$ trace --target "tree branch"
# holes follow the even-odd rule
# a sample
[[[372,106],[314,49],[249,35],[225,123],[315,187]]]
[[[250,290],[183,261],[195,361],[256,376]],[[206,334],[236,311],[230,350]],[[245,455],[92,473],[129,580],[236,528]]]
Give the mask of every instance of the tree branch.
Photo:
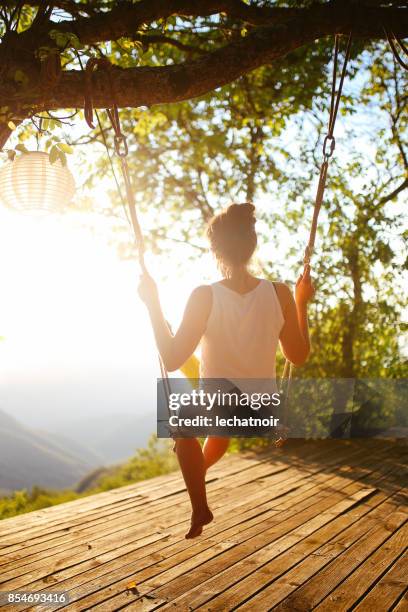
[[[65,12],[76,16],[82,13],[90,15],[95,14],[98,10],[111,8],[112,2],[107,2],[104,4],[100,2],[90,2],[77,4],[76,0],[54,0],[53,5],[55,9],[59,9]],[[24,4],[33,7],[38,7],[44,4],[43,0],[24,0]],[[3,0],[2,5],[5,8],[14,8],[17,4],[19,0]]]
[[[198,53],[206,53],[206,50],[198,46],[186,44],[182,42],[177,39],[167,36],[154,34],[155,35],[147,35],[141,34],[132,37],[132,40],[140,42],[144,46],[154,45],[159,44],[166,44],[174,47],[189,54]]]
[[[336,1],[321,5],[313,5],[309,8],[294,9],[290,8],[249,6],[240,0],[205,0],[198,2],[194,0],[142,0],[136,4],[129,2],[121,2],[111,10],[94,14],[90,17],[79,17],[75,19],[52,22],[52,29],[64,32],[74,32],[83,44],[87,45],[109,40],[115,40],[122,37],[132,37],[143,24],[147,24],[173,16],[198,17],[206,17],[224,13],[233,19],[254,25],[275,25],[288,22],[294,19],[314,19],[324,22],[339,22],[339,33],[348,33],[352,29],[356,37],[385,38],[384,26],[398,36],[402,38],[408,35],[407,9],[368,7],[348,0]],[[48,38],[48,28],[41,32],[43,40]],[[347,32],[341,24],[347,22]],[[29,29],[24,35],[30,36]]]
[[[408,11],[388,9],[368,9],[359,15],[357,10],[344,10],[344,4],[337,8],[319,4],[286,24],[254,29],[250,34],[211,53],[207,53],[196,60],[174,65],[159,67],[114,68],[112,75],[118,105],[134,107],[162,103],[169,103],[197,97],[233,81],[242,75],[262,65],[267,64],[317,39],[336,33],[348,33],[352,27],[354,35],[371,37],[384,36],[381,23],[392,24],[393,32],[398,27],[398,34],[408,29]],[[63,72],[57,86],[45,88],[40,91],[34,89],[27,92],[25,101],[42,109],[71,107],[78,108],[83,107],[84,75],[78,71]],[[104,73],[95,72],[93,84],[94,104],[98,107],[105,107],[112,102]],[[0,95],[4,94],[0,85]]]
[[[380,199],[380,204],[382,205],[393,199],[398,196],[401,192],[408,188],[408,178],[407,178],[395,189],[389,194],[385,196]]]
[[[295,9],[249,6],[240,0],[205,0],[198,2],[194,0],[142,0],[136,4],[129,2],[122,2],[110,11],[99,13],[91,17],[80,17],[74,20],[60,21],[54,28],[63,31],[75,32],[83,44],[92,44],[106,40],[114,40],[121,37],[130,37],[145,23],[151,23],[160,19],[166,19],[174,15],[190,17],[207,17],[218,14],[224,13],[234,19],[257,25],[263,25],[285,21],[304,12],[304,9]]]
[[[254,69],[270,63],[303,46],[334,33],[347,34],[352,30],[355,38],[385,38],[384,27],[400,37],[408,36],[408,9],[371,7],[352,2],[335,0],[325,4],[314,4],[310,8],[294,9],[248,5],[240,0],[142,0],[134,4],[122,2],[111,10],[66,21],[50,22],[48,13],[45,19],[37,19],[33,27],[18,34],[14,31],[0,43],[0,64],[1,68],[0,93],[3,107],[8,107],[18,121],[35,111],[66,108],[82,108],[84,103],[84,74],[78,70],[62,71],[52,83],[43,72],[43,67],[36,54],[40,46],[53,44],[48,34],[51,29],[76,33],[83,44],[93,44],[102,40],[113,40],[125,36],[134,37],[142,25],[174,15],[203,16],[224,13],[231,17],[256,24],[265,23],[274,24],[252,28],[248,34],[212,52],[205,53],[198,58],[180,64],[154,67],[113,68],[112,77],[118,105],[133,107],[175,102],[200,96],[227,84]],[[97,71],[93,76],[93,102],[96,107],[108,107],[111,103],[111,93],[104,74]],[[16,83],[13,76],[19,70],[29,79],[27,83]],[[1,129],[0,146],[5,142],[7,131],[5,127]]]

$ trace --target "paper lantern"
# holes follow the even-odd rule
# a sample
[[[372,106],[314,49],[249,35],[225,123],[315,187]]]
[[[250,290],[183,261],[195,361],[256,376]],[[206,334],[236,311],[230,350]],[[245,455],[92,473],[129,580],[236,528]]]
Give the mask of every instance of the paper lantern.
[[[58,160],[51,164],[48,153],[36,151],[16,155],[13,161],[6,162],[0,169],[0,199],[5,206],[14,210],[40,212],[54,212],[62,210],[71,200],[75,191],[75,185],[73,177],[69,169]]]

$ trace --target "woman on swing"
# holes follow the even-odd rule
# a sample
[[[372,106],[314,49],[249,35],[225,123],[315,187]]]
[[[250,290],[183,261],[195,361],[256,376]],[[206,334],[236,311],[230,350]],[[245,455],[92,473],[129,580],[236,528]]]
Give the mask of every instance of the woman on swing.
[[[279,341],[285,357],[295,365],[302,365],[308,357],[310,350],[307,314],[307,305],[315,293],[310,274],[310,267],[306,266],[296,285],[295,299],[286,284],[256,278],[249,270],[249,265],[257,245],[255,226],[254,206],[249,203],[232,205],[209,221],[207,232],[211,248],[223,277],[221,281],[208,285],[201,285],[193,291],[187,303],[182,322],[175,336],[170,332],[163,314],[156,285],[151,277],[146,274],[141,278],[139,293],[148,308],[159,352],[167,371],[177,371],[193,353],[201,341],[200,379],[221,379],[228,382],[230,390],[237,387],[243,392],[243,381],[248,380],[249,390],[255,379],[260,379],[262,392],[275,393],[276,389],[275,359]],[[191,526],[185,538],[194,538],[201,534],[204,526],[214,519],[207,502],[205,480],[206,471],[223,456],[229,446],[229,437],[208,437],[202,448],[197,438],[177,438],[175,449],[192,505]]]

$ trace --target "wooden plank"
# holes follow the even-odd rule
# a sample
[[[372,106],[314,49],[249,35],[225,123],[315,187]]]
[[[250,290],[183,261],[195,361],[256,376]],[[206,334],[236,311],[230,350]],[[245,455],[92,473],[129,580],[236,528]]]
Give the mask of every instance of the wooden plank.
[[[34,561],[38,561],[41,557],[32,556],[30,557],[24,557],[21,562],[23,566],[28,565],[28,560]],[[13,569],[17,574],[17,569],[20,565],[13,560],[9,565],[13,568]],[[47,564],[49,563],[50,559],[49,560],[50,553],[46,550],[43,557],[46,559]],[[12,578],[6,574],[7,566],[3,564],[3,579],[6,575],[8,578]],[[224,492],[223,489],[220,498],[220,503],[224,504],[225,501],[224,496]],[[270,485],[268,482],[269,491],[272,492],[273,490],[273,481]],[[277,480],[278,484],[283,478],[284,480],[284,474],[282,478],[278,473]],[[185,500],[184,505],[188,513],[188,504]],[[87,544],[89,544],[92,542],[92,539],[86,538]],[[106,537],[110,532],[108,530],[107,534],[105,531],[102,537]],[[146,516],[144,518],[144,524],[150,518]],[[236,494],[239,498],[240,494],[238,488]],[[172,525],[163,525],[163,528],[167,528]],[[70,552],[81,552],[82,548],[78,551],[72,551],[72,547]],[[141,532],[141,537],[146,535],[145,532]],[[79,538],[79,539],[83,547],[83,539]],[[121,525],[121,530],[127,526]],[[149,522],[148,525],[149,529],[151,530],[151,526]],[[263,478],[265,479],[265,474],[262,474]],[[274,475],[272,469],[272,477]],[[263,482],[267,482],[266,480],[263,480]],[[133,527],[134,525],[134,518],[133,520]],[[97,532],[99,536],[99,529]],[[189,515],[187,514],[186,520]],[[163,523],[167,522],[162,520]],[[261,482],[257,484],[262,484]],[[211,494],[210,497],[211,500]],[[251,485],[252,487],[252,482]]]
[[[255,515],[259,514],[260,509],[256,509],[256,511],[251,514]],[[245,520],[247,517],[244,517]],[[99,560],[99,557],[98,558]]]
[[[178,471],[170,474],[158,477],[162,481],[152,483],[150,486],[146,484],[156,480],[156,478],[147,481],[143,481],[112,490],[91,495],[82,498],[24,514],[4,519],[0,523],[0,537],[17,531],[21,525],[21,520],[23,516],[27,525],[44,523],[58,517],[70,516],[84,509],[90,510],[93,506],[104,507],[106,501],[109,503],[115,503],[119,490],[121,499],[137,497],[140,493],[143,495],[148,492],[155,489],[160,488],[161,484],[168,484],[175,480],[180,480]]]
[[[100,540],[108,541],[113,538],[122,537],[122,532],[126,532],[125,538],[131,535],[135,542],[138,537],[143,538],[152,533],[152,516],[149,515],[147,508],[143,513],[139,520],[135,520],[134,516],[126,523],[119,519],[117,530],[109,528],[116,523],[110,519],[108,530],[101,534],[98,528],[95,533],[96,538],[87,538],[85,543],[82,536],[76,539],[72,544],[68,541],[68,548],[63,544],[51,551],[45,550],[26,558],[22,554],[20,558],[13,558],[7,563],[2,563],[2,580],[9,580],[22,574],[22,573],[30,571],[31,566],[35,564],[37,568],[41,566],[41,561],[48,566],[50,562],[50,552],[52,561],[58,562],[62,559],[61,555],[67,554],[72,555],[80,554],[84,549],[90,545],[97,550],[99,548]],[[166,509],[159,512],[154,518],[162,524],[162,529],[168,529],[179,523],[180,519],[179,515],[174,515]],[[182,503],[185,513],[185,520],[189,520],[189,502],[185,499]],[[258,483],[258,487],[262,487],[268,473],[262,473],[263,481]],[[225,498],[224,492],[220,492],[220,500]],[[281,475],[281,480],[285,481],[285,474]],[[236,494],[239,495],[239,487]]]
[[[401,598],[393,609],[393,612],[408,612],[408,586],[407,589],[404,593]]]
[[[164,534],[164,538],[163,536],[160,541],[158,539],[157,544],[161,544],[161,548],[166,548],[167,546],[167,540],[169,540],[169,534]],[[145,541],[140,544],[144,544],[144,548],[140,550],[140,551],[139,558],[148,554],[148,551],[146,551],[147,541]],[[103,560],[100,554],[95,558],[95,560],[97,564],[102,563]],[[121,553],[126,554],[126,551],[127,553],[126,547],[121,546],[121,551],[119,551],[119,556]],[[83,573],[81,570],[81,567],[78,567],[77,571],[81,574],[81,578]],[[92,559],[90,559],[90,563],[91,563],[90,567],[94,567],[94,562],[93,564]],[[256,516],[259,514],[259,510],[258,511],[251,513]],[[127,550],[131,550],[135,548],[135,546],[131,547]],[[187,544],[185,540],[184,539],[180,541]],[[185,529],[185,526],[182,531],[183,533]],[[116,547],[115,549],[115,557],[116,555]],[[210,542],[209,547],[211,544]],[[248,517],[243,517],[246,518]],[[106,556],[105,554],[104,557]],[[12,586],[14,585],[9,585]],[[30,587],[31,589],[31,584]]]
[[[50,508],[39,512],[44,513],[42,519],[36,516],[38,513],[31,513],[28,515],[24,515],[24,525],[27,525],[28,516],[35,515],[34,527],[30,527],[27,529],[21,530],[21,520],[17,522],[18,528],[13,541],[11,531],[8,532],[7,541],[2,543],[12,546],[14,541],[18,544],[24,544],[28,538],[32,541],[35,536],[51,538],[53,535],[52,528],[54,524],[59,531],[64,531],[85,521],[83,514],[86,514],[86,521],[89,522],[90,517],[94,517],[93,508],[95,501],[92,501],[92,507],[77,509],[77,505],[81,500],[74,502],[70,502],[54,508]],[[121,494],[125,501],[125,509],[134,505],[135,500],[140,507],[148,503],[151,505],[151,499],[141,498],[138,499],[137,490],[131,495],[129,494],[130,488],[138,485],[132,485],[122,489],[104,494],[99,494],[92,497],[98,500],[98,505],[95,509],[96,517],[101,516],[101,512],[105,513],[107,507],[112,508],[112,512],[117,513],[120,508],[122,500],[117,498],[120,492],[125,491]],[[75,508],[74,519],[65,518],[58,514],[58,518],[51,520],[51,517],[45,518],[52,511],[63,506],[69,506],[70,504]],[[177,479],[172,478],[171,482],[177,481],[179,485],[181,495],[184,491],[184,485],[180,477]],[[160,496],[156,496],[155,503],[160,504],[164,503]],[[355,445],[353,448],[348,446],[348,449],[361,451],[362,449]],[[175,490],[165,491],[170,496],[175,494]],[[347,446],[343,445],[338,450],[347,450]],[[234,476],[235,470],[233,474],[227,474],[226,477]],[[110,502],[108,504],[106,495],[109,495]],[[309,451],[315,449],[310,444]],[[112,500],[113,493],[117,499]],[[17,519],[6,519],[9,520],[17,520],[22,517],[17,517]],[[218,479],[211,477],[212,482]],[[304,450],[303,454],[307,457],[307,453]],[[327,445],[324,449],[331,449]],[[258,466],[255,460],[253,465]],[[246,457],[245,461],[246,465],[248,461]],[[282,469],[286,468],[283,463]],[[243,470],[238,470],[240,474]],[[86,498],[90,500],[93,498]]]
[[[337,487],[343,485],[349,486],[347,466],[340,476],[333,477],[329,475],[332,471],[329,465],[325,474],[325,465],[319,465],[319,458],[323,458],[325,451],[328,456],[332,456],[332,465],[336,465],[335,456],[338,450],[332,444],[322,446],[316,445],[310,448],[309,458],[305,454],[300,453],[295,462],[297,469],[293,469],[282,461],[283,468],[281,473],[277,472],[269,475],[259,475],[255,482],[249,478],[240,479],[241,471],[237,468],[234,475],[227,473],[228,487],[221,478],[219,482],[215,479],[209,486],[214,500],[221,505],[226,492],[232,491],[232,499],[236,501],[236,507],[241,507],[242,513],[242,522],[239,517],[235,517],[234,507],[225,508],[227,515],[222,524],[222,528],[217,530],[217,525],[211,526],[206,533],[212,533],[216,538],[213,542],[207,538],[202,540],[198,543],[190,544],[178,539],[184,526],[179,516],[177,522],[179,532],[176,536],[176,542],[156,541],[146,541],[144,545],[135,551],[132,550],[132,543],[110,550],[108,545],[108,552],[102,552],[90,557],[73,566],[72,561],[70,566],[62,566],[58,573],[57,583],[59,588],[61,584],[59,577],[64,581],[64,572],[76,572],[78,576],[71,574],[72,579],[89,580],[89,584],[84,582],[84,588],[80,587],[79,591],[89,593],[89,589],[94,588],[93,581],[88,579],[93,571],[104,572],[99,583],[104,590],[106,583],[113,584],[113,594],[117,593],[116,588],[121,581],[117,578],[130,570],[134,570],[134,566],[128,556],[133,555],[134,560],[139,559],[142,563],[141,575],[142,581],[144,575],[147,589],[152,589],[148,582],[156,573],[161,575],[177,566],[177,555],[182,555],[183,561],[194,565],[197,561],[197,555],[201,554],[203,559],[208,559],[206,563],[211,562],[210,551],[213,547],[213,557],[218,554],[220,558],[224,556],[224,547],[229,550],[248,537],[249,541],[256,537],[264,527],[268,525],[268,515],[271,519],[277,516],[277,511],[288,520],[293,514],[293,509],[289,509],[290,505],[297,496],[300,498],[305,495],[305,491],[315,491],[314,496],[318,500],[330,498],[331,493],[322,494],[324,483],[336,482]],[[110,513],[106,530],[102,533],[100,538],[95,537],[96,540],[101,539],[102,548],[106,545],[106,535],[120,534],[121,531],[128,531],[127,527],[131,529],[146,523],[146,514],[150,517],[159,517],[162,498],[153,494],[152,499],[147,501],[146,512],[135,521],[131,519],[131,512],[140,510],[140,500],[133,499],[123,502],[129,506],[124,509],[120,517]],[[68,538],[64,539],[64,533],[60,534],[56,541],[61,540],[62,544],[58,544],[55,548],[67,546],[67,540],[76,543],[85,535],[97,536],[97,525],[102,523],[104,511],[112,510],[112,504],[107,504],[101,508],[94,506],[99,515],[92,524],[92,519],[86,528],[80,521],[78,533],[68,533]],[[167,512],[172,509],[179,513],[180,508],[187,513],[188,509],[186,502],[178,502],[184,492],[166,495]],[[110,561],[107,562],[107,567],[100,568],[98,564],[92,568],[91,564],[100,559],[109,557],[111,553],[120,555],[114,557],[115,571],[117,576],[113,583],[109,583],[112,577],[108,574]],[[376,452],[375,457],[370,457],[372,465],[379,464],[382,473],[388,469],[388,463],[383,461],[386,446],[381,452]],[[36,554],[46,550],[46,539],[31,545],[28,547]],[[356,461],[357,465],[361,463],[358,469],[359,474],[353,477],[372,479],[372,474],[370,470],[364,475],[364,462]],[[73,603],[73,609],[86,609],[86,605],[93,605],[89,599],[82,599]],[[340,445],[345,455],[354,453],[358,447],[361,454],[361,447],[352,444],[348,445]],[[278,488],[282,489],[279,493],[280,497],[275,500],[268,499],[264,492],[265,487],[272,488],[272,496],[277,493]],[[262,515],[256,515],[256,500],[262,501],[264,506]],[[307,527],[299,525],[298,536],[307,537]],[[79,518],[85,521],[94,510],[93,505]],[[252,501],[239,503],[238,498],[233,496],[239,493]],[[230,518],[235,518],[236,529],[226,529]],[[122,525],[122,530],[111,531],[111,521],[115,521],[118,528]],[[44,589],[46,587],[42,581],[46,576],[37,579],[37,588],[41,585]],[[315,505],[317,511],[317,502],[313,500],[306,500],[310,503],[305,508]],[[100,596],[104,596],[102,592],[96,591],[97,598],[96,602],[100,601]],[[90,569],[83,573],[80,568],[87,564]],[[116,605],[117,601],[115,597],[108,605]],[[394,451],[390,464],[394,461],[397,455]],[[270,464],[274,457],[270,457],[264,461]],[[156,592],[155,597],[155,605],[160,601]],[[160,559],[154,558],[154,549],[158,554]],[[18,544],[15,545],[14,553],[19,551]],[[121,499],[120,492],[116,492],[117,497]],[[43,531],[39,538],[46,537]],[[315,524],[311,517],[311,528]],[[105,593],[106,597],[111,597],[111,593]],[[22,543],[21,551],[27,546]],[[39,559],[36,559],[33,565],[34,568]],[[241,483],[238,487],[236,483],[237,479]],[[336,510],[341,512],[341,504]],[[31,577],[31,569],[26,575]],[[174,580],[170,575],[170,582]],[[262,519],[266,518],[265,525]],[[130,603],[128,598],[125,604]],[[65,562],[69,564],[68,557]],[[312,465],[315,460],[317,465]],[[71,520],[68,512],[68,520]],[[227,535],[227,541],[223,541]],[[151,536],[151,525],[149,533]],[[161,604],[165,603],[163,598]],[[141,599],[140,603],[145,605]],[[343,509],[346,509],[347,502]],[[327,517],[329,517],[329,507],[328,512]],[[261,521],[258,516],[262,516]],[[179,581],[178,576],[175,580]],[[313,484],[318,482],[319,485]]]
[[[392,536],[364,562],[345,580],[330,593],[315,609],[321,612],[331,612],[334,607],[344,609],[348,609],[358,600],[364,596],[375,583],[379,581],[382,577],[403,553],[404,549],[408,548],[408,525],[406,524],[391,535]],[[406,576],[408,577],[408,564]]]
[[[15,533],[8,533],[5,539],[0,540],[0,546],[4,547],[17,543],[22,543],[38,534],[47,533],[55,526],[60,530],[77,525],[93,516],[92,510],[99,512],[111,508],[115,513],[121,501],[116,492],[116,499],[106,498],[104,493],[93,496],[90,505],[76,509],[74,513],[70,512],[68,516],[57,516],[54,520],[43,517],[36,520],[26,528],[26,521],[22,522],[20,516],[19,527]],[[126,502],[133,501],[135,507],[142,507],[153,502],[159,505],[163,503],[163,498],[168,498],[169,506],[173,503],[174,497],[178,492],[181,496],[185,491],[185,486],[180,474],[176,479],[172,479],[168,485],[156,488],[148,495],[141,495],[135,491],[132,495],[129,491],[125,491],[123,498]],[[240,482],[244,483],[258,477],[260,473],[277,472],[288,468],[283,464],[275,465],[273,469],[268,461],[251,464],[251,470],[239,470],[238,473],[226,474],[223,480],[227,481],[231,478],[236,478]],[[213,479],[216,486],[220,486],[217,479]],[[71,503],[76,505],[78,500]],[[30,515],[23,515],[25,518]]]
[[[102,605],[101,609],[111,610],[116,609],[119,604],[122,604],[129,600],[129,598],[125,593],[120,602],[116,596],[114,599],[108,599],[106,603]],[[86,610],[93,600],[88,599],[82,600],[76,603],[72,609],[79,610]],[[113,585],[115,586],[109,590],[109,594],[105,592],[105,597],[106,597],[118,591],[117,585]],[[156,596],[154,600],[155,607],[162,604],[163,600]],[[147,600],[143,603],[150,606],[153,603],[151,599],[150,600],[151,594]],[[126,584],[123,585],[124,590],[126,590]],[[132,576],[132,578],[137,578],[137,576]],[[181,605],[180,610],[184,609]],[[142,604],[144,599],[142,596]],[[187,598],[187,603],[189,600]],[[135,601],[135,606],[137,603]],[[176,602],[173,602],[174,605]],[[177,604],[177,608],[179,607]]]
[[[248,600],[244,609],[248,610],[261,609],[268,609],[259,607],[261,602],[252,599],[253,595],[258,592],[299,562],[305,559],[329,538],[340,534],[343,530],[348,528],[354,519],[349,512],[327,523],[323,523],[322,527],[302,538],[302,530],[292,532],[291,536],[299,536],[297,542],[292,540],[286,550],[279,547],[271,552],[267,549],[261,551],[259,555],[252,555],[217,575],[210,580],[192,590],[173,600],[162,609],[167,610],[174,606],[183,608],[188,605],[192,605],[194,609],[207,610],[224,610],[239,607],[242,602]],[[369,518],[363,529],[369,529],[370,522]],[[356,532],[353,536],[355,540],[359,538],[361,534]]]
[[[103,493],[33,512],[24,515],[24,525],[34,524],[37,528],[40,523],[50,528],[53,520],[60,520],[74,516],[81,512],[89,512],[93,507],[100,508],[106,505],[117,503],[117,497],[130,499],[139,495],[143,495],[151,489],[162,489],[162,484],[168,484],[174,481],[183,482],[178,473],[169,475],[160,476],[152,479]],[[240,473],[251,467],[256,466],[273,458],[284,461],[289,459],[292,465],[296,464],[296,460],[303,460],[312,452],[324,452],[328,449],[333,449],[333,441],[323,441],[326,443],[321,445],[321,441],[306,441],[292,448],[290,440],[289,445],[289,453],[285,454],[283,450],[275,449],[272,454],[270,450],[263,453],[253,453],[235,454],[228,456],[219,464],[213,467],[211,471],[210,481]],[[21,531],[21,516],[2,520],[0,524],[0,535],[6,533],[9,537],[11,533]],[[337,450],[344,448],[361,448],[361,445],[351,444],[347,441],[336,441],[341,443]],[[223,466],[228,463],[227,468]]]
[[[80,565],[56,572],[51,579],[57,581],[65,580],[63,587],[65,588],[70,586],[66,579],[77,574],[81,580],[89,579],[92,572],[93,578],[117,568],[117,562],[111,563],[112,556],[119,559],[119,563],[123,565],[127,562],[137,561],[135,556],[130,553],[124,556],[125,551],[119,548],[114,551],[113,555],[101,555],[87,563],[81,563]],[[252,517],[255,517],[255,523],[259,522],[258,515],[273,505],[269,501],[265,504],[260,506],[251,507],[251,503],[246,503],[244,509],[251,508],[251,510],[238,517],[236,507],[232,517],[229,516],[223,523],[218,522],[209,527],[211,537],[219,532],[223,531],[223,527],[227,526],[231,529],[231,525],[238,524],[243,521],[249,526],[248,520]],[[170,547],[166,544],[159,543],[155,545],[155,549],[150,545],[146,550],[146,556],[153,554],[156,561],[158,555],[160,560],[164,553],[170,554],[170,549],[174,553],[176,548],[187,548],[189,545],[185,539],[178,541]],[[313,492],[313,484],[309,483],[306,487],[300,488],[298,493],[294,491],[288,495],[287,503],[289,508],[297,500],[293,496],[297,493],[297,498],[302,499],[304,493],[312,487]],[[43,585],[41,581],[37,581],[26,586],[31,590],[41,588]],[[207,539],[205,540],[200,540],[200,546],[205,545],[212,546],[212,541]],[[94,567],[94,561],[100,563],[101,565],[107,563],[106,568],[98,566],[96,570]],[[161,547],[162,553],[157,552],[158,547]],[[252,495],[251,499],[256,505],[256,501]],[[140,553],[136,558],[140,559]],[[89,567],[94,569],[89,571]]]
[[[260,487],[254,487],[252,491],[247,491],[251,496],[252,500],[258,499],[262,501],[264,485],[268,487],[269,495],[268,499],[272,499],[274,492],[276,497],[282,497],[281,480],[284,479],[286,487],[293,481],[294,485],[299,478],[299,474],[295,473],[292,479],[285,477],[279,478],[276,484],[273,480],[269,485],[269,479],[263,479]],[[101,536],[99,527],[92,529],[84,529],[76,530],[68,534],[63,534],[63,550],[76,543],[80,544],[85,538],[88,544],[92,544],[95,536],[97,540]],[[21,552],[13,554],[8,565],[2,565],[3,572],[10,566],[15,568],[28,563],[28,561],[36,561],[41,558],[41,555],[28,555],[27,547],[24,547]],[[135,523],[134,514],[130,514],[130,518],[126,520],[122,517],[110,520],[108,528],[104,528],[103,537],[112,533],[134,526]],[[44,557],[48,559],[50,555],[60,551],[60,547],[56,548],[49,548],[44,544],[37,547]],[[211,499],[212,506],[215,510],[220,507],[225,507],[224,500],[224,493],[221,494],[215,502]],[[241,493],[237,492],[233,511],[237,511],[242,503],[239,498]],[[163,520],[159,528],[163,529],[171,527],[171,523],[166,524],[166,520]],[[36,552],[35,547],[31,547],[30,552],[32,553]],[[145,515],[144,520],[145,524],[150,518]],[[292,487],[294,491],[301,485]],[[231,501],[234,501],[234,496],[231,496]],[[147,526],[151,529],[150,521]],[[17,561],[21,559],[20,563]],[[290,470],[286,473],[289,474]]]
[[[320,519],[320,515],[301,526],[284,539],[284,544],[289,544],[284,551],[278,546],[271,551],[267,547],[235,564],[194,589],[187,592],[181,597],[170,602],[178,606],[190,605],[196,607],[211,599],[210,605],[211,609],[222,609],[227,605],[236,606],[261,588],[270,583],[272,577],[276,578],[317,549],[329,539],[344,532],[345,528],[350,528],[350,524],[364,516],[364,522],[360,522],[360,527],[354,530],[354,539],[358,538],[375,523],[368,513],[377,505],[384,501],[385,494],[378,494],[366,503],[329,522],[328,524],[313,531],[314,527],[318,526]],[[255,609],[267,609],[267,602],[259,602],[254,605]],[[380,514],[374,512],[372,516],[382,516],[386,511],[386,507],[381,507]],[[278,539],[274,544],[280,544]],[[252,608],[249,604],[248,610]]]
[[[311,609],[333,590],[337,583],[346,577],[380,546],[389,538],[391,532],[406,521],[406,514],[397,510],[389,518],[389,524],[376,526],[351,546],[347,546],[347,540],[343,540],[339,543],[346,548],[347,554],[340,554],[333,559],[330,555],[315,554],[286,574],[282,580],[284,587],[289,585],[292,593],[274,608],[278,611],[291,609],[296,610],[301,606],[305,609]],[[276,589],[275,597],[279,597],[283,590]],[[293,588],[294,583],[298,588]],[[281,586],[275,583],[275,587]]]
[[[242,598],[244,599],[245,592],[251,594],[250,577],[247,582],[238,571],[237,564],[235,564],[231,569],[230,573],[225,573],[225,580],[223,585],[216,577],[212,579],[213,587],[213,591],[210,587],[210,596],[212,597],[225,588],[228,588],[228,584],[235,584],[239,579],[239,589],[243,594]],[[272,563],[272,566],[265,566],[265,572],[269,572],[278,576],[280,575],[281,566],[285,567],[281,556],[279,557],[276,563]],[[200,603],[204,602],[203,592],[206,588],[207,583],[203,584],[197,589],[195,594],[200,598]],[[194,605],[198,603],[193,597],[192,592],[189,592],[180,603],[185,603],[188,599],[193,601]],[[237,587],[233,587],[225,594],[225,598],[232,597],[232,591]],[[293,561],[293,552],[291,548],[291,552],[287,557],[289,562]],[[259,609],[267,608],[266,602],[262,605],[258,605]],[[255,571],[256,567],[252,567],[250,571]],[[312,544],[314,543],[315,539],[313,536],[312,540]],[[359,509],[355,515],[358,516]],[[245,559],[242,564],[245,565]],[[299,554],[297,550],[295,554]],[[301,554],[300,559],[303,558]]]
[[[286,551],[276,556],[272,556],[265,564],[262,555],[257,559],[253,557],[243,561],[241,565],[236,568],[238,575],[247,575],[238,581],[233,574],[233,568],[221,576],[215,577],[212,582],[203,585],[200,593],[198,589],[193,593],[186,593],[184,597],[170,602],[175,605],[184,604],[189,600],[195,609],[218,610],[227,609],[229,605],[243,610],[262,609],[267,609],[270,604],[270,593],[262,591],[267,587],[273,589],[274,582],[299,563],[306,560],[330,539],[340,537],[348,529],[349,544],[355,542],[375,524],[376,519],[373,514],[377,517],[385,514],[386,510],[382,501],[374,514],[368,506],[362,522],[357,511],[354,515],[352,510],[330,522],[296,543]],[[256,561],[256,567],[248,567],[247,562]],[[242,602],[247,603],[239,607]]]
[[[123,605],[129,601],[125,593],[127,581],[131,578],[136,580],[142,590],[142,594],[148,593],[149,597],[155,597],[159,601],[172,599],[217,574],[225,567],[232,565],[243,558],[270,543],[273,550],[277,538],[282,537],[282,547],[287,537],[283,537],[293,529],[301,526],[304,521],[315,516],[325,510],[329,510],[335,502],[339,502],[343,496],[339,494],[332,494],[326,499],[324,504],[320,501],[312,509],[285,520],[283,516],[279,521],[275,520],[270,527],[270,521],[263,521],[259,532],[259,525],[255,533],[249,529],[246,538],[243,542],[233,542],[231,549],[225,550],[222,555],[209,560],[201,566],[199,554],[185,562],[179,562],[170,569],[160,573],[159,578],[160,585],[166,584],[157,588],[157,584],[146,581],[147,573],[143,571],[128,575],[127,580],[122,580],[91,595],[80,601],[81,609],[85,609],[121,591],[123,592],[109,601],[114,606]],[[359,485],[352,483],[349,487],[353,487],[358,491]],[[93,589],[98,585],[92,584]]]
[[[380,601],[383,610],[391,610],[394,603],[398,601],[402,593],[406,592],[407,588],[408,564],[408,556],[406,551],[395,563],[389,570],[377,583],[355,609],[358,612],[371,612],[376,609],[375,607]]]
[[[39,526],[35,524],[27,529],[22,529],[12,537],[11,535],[0,543],[6,552],[11,550],[7,547],[17,544],[23,545],[29,537],[31,541],[35,536],[50,533],[55,525],[58,532],[64,532],[69,528],[79,525],[81,525],[90,520],[94,520],[95,515],[88,510],[85,514],[78,513],[74,518],[68,518],[62,522],[58,519],[57,521],[41,522]],[[131,507],[134,511],[138,509],[145,509],[147,505],[148,512],[154,513],[156,509],[160,509],[174,507],[175,497],[179,493],[179,499],[184,498],[185,486],[181,476],[176,482],[172,482],[170,488],[166,488],[162,487],[162,491],[156,493],[151,497],[146,497],[134,496]],[[266,475],[283,471],[288,468],[284,466],[277,465],[273,467],[268,463],[262,463],[258,465],[254,465],[250,473],[245,469],[235,478],[240,485]],[[102,505],[101,508],[95,508],[97,515],[106,517],[109,514],[115,514],[120,506],[118,502],[116,504]],[[221,488],[221,480],[215,480],[213,484],[212,490],[216,490]],[[163,503],[163,497],[167,499]]]
[[[176,483],[183,483],[179,470],[173,473],[156,477],[109,491],[89,496],[47,508],[10,518],[0,521],[0,537],[21,531],[22,516],[26,526],[43,524],[47,526],[51,525],[53,520],[60,520],[75,516],[79,513],[89,512],[93,507],[100,508],[117,503],[118,497],[123,500],[136,498],[140,495],[144,497],[154,491],[163,493],[163,485],[167,486]],[[252,467],[256,467],[271,457],[266,453],[259,454],[250,452],[239,455],[235,454],[230,455],[212,469],[210,480],[221,478],[228,474],[231,475],[242,472]]]
[[[296,603],[292,600],[286,598],[297,589],[333,559],[335,559],[345,551],[345,557],[347,558],[350,545],[361,537],[367,533],[375,531],[378,527],[379,519],[389,516],[390,507],[394,512],[398,512],[399,505],[393,502],[392,495],[389,500],[368,516],[368,525],[365,519],[353,524],[334,538],[329,538],[330,549],[326,543],[312,555],[306,557],[302,563],[294,563],[292,571],[286,571],[273,575],[277,568],[267,566],[264,570],[272,570],[273,578],[268,581],[257,594],[239,608],[240,612],[251,610],[253,605],[256,609],[268,609],[276,606],[282,602],[284,610],[286,604],[290,606]],[[301,605],[308,605],[304,600]]]

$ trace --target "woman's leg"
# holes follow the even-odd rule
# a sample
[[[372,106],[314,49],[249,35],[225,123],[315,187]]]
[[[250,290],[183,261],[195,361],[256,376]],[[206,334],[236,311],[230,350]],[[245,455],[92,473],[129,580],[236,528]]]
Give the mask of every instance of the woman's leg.
[[[213,516],[208,506],[205,485],[205,469],[204,456],[200,445],[197,439],[193,438],[178,438],[175,443],[175,449],[186,486],[191,500],[192,510],[191,526],[189,531],[185,536],[187,539],[196,537],[202,533],[202,529],[204,525],[209,523],[213,520]]]
[[[218,461],[225,453],[228,448],[229,444],[229,438],[219,437],[208,437],[205,442],[203,448],[204,466],[205,470],[206,470]]]

